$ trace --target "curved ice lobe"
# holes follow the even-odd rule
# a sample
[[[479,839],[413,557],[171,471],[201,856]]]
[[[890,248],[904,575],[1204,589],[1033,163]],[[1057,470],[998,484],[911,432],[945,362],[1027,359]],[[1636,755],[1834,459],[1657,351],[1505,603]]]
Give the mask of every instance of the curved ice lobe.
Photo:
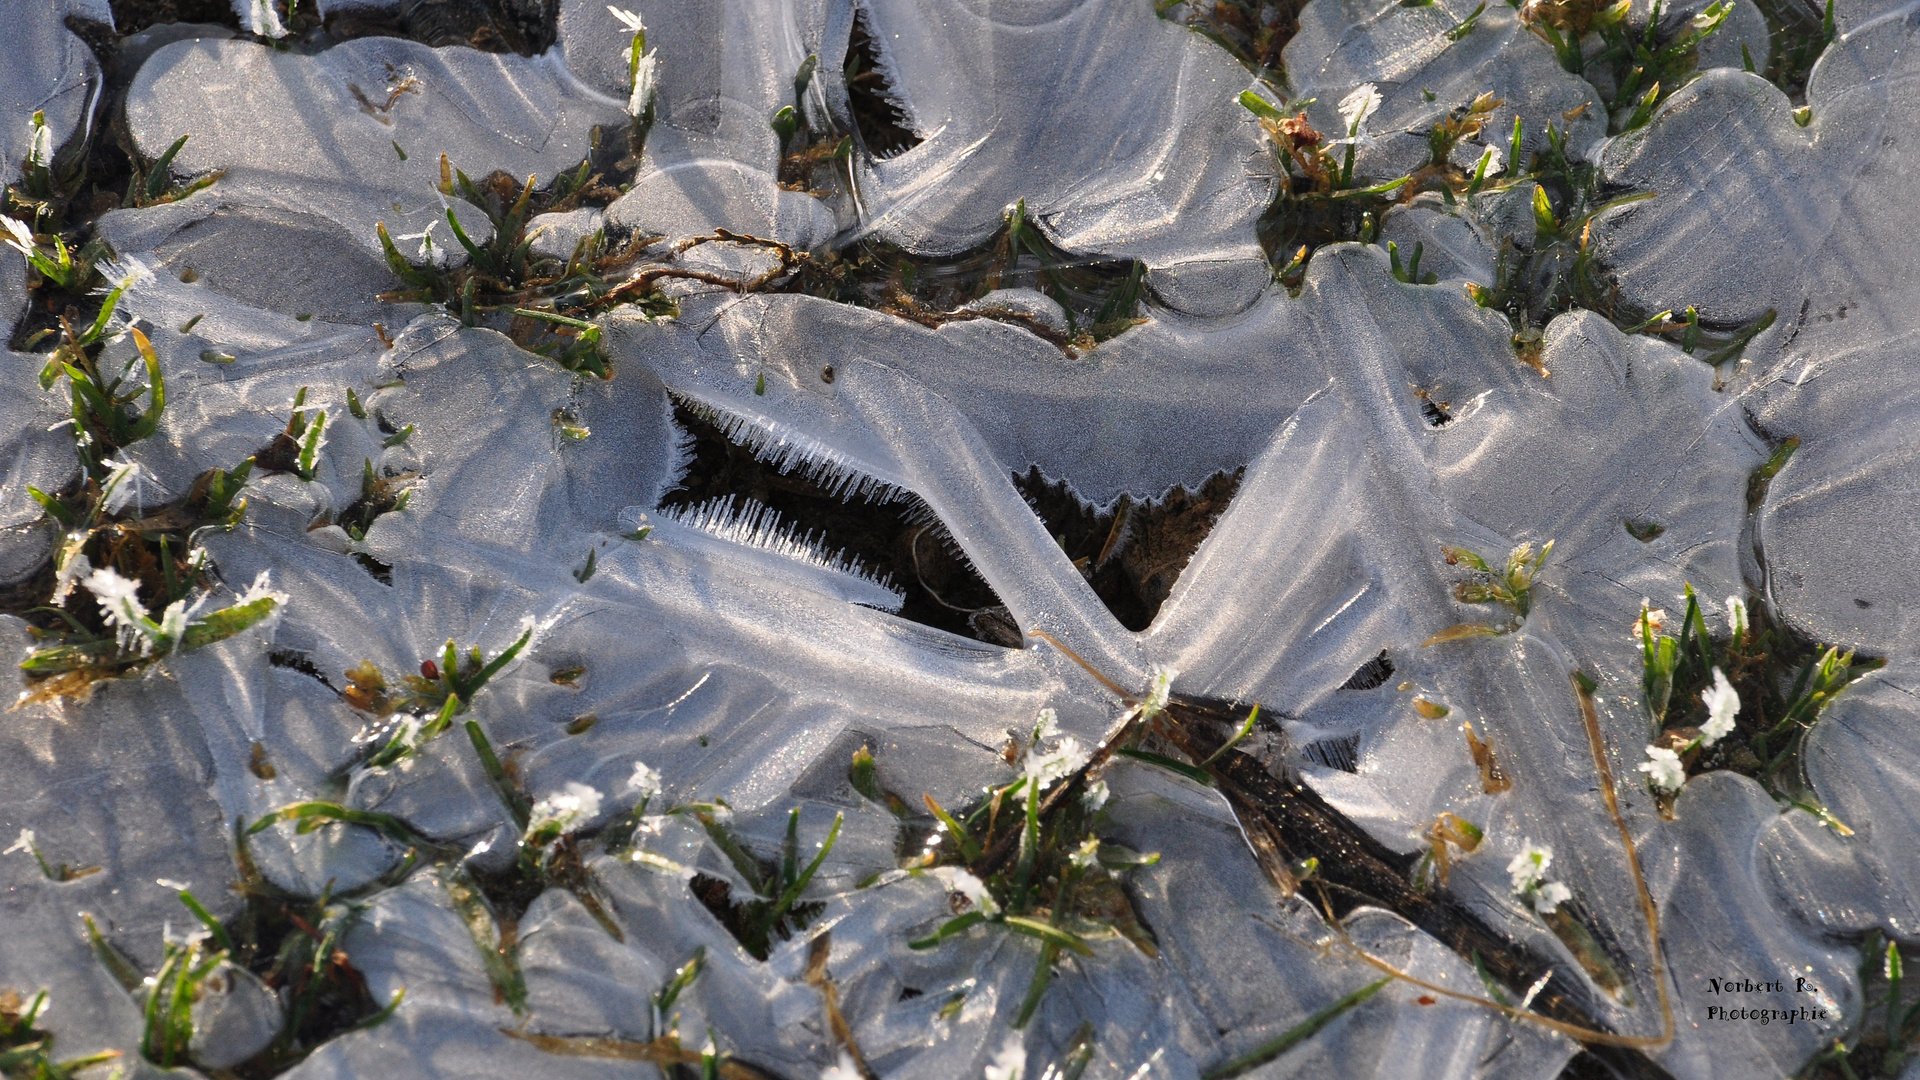
[[[664,328],[639,316],[617,314],[607,322],[608,346],[618,359],[650,365],[672,393],[719,414],[726,425],[764,457],[790,467],[805,464],[860,481],[909,490],[926,501],[1023,628],[1046,627],[1094,660],[1144,686],[1146,675],[1132,640],[1070,563],[1012,482],[1012,467],[998,459],[989,443],[953,403],[882,360],[842,356],[831,384],[809,363],[769,357],[760,372],[741,366],[729,350],[714,358],[671,342],[674,328]]]
[[[656,501],[669,482],[677,438],[662,388],[641,368],[619,371],[609,380],[585,380],[521,350],[500,333],[461,329],[451,319],[418,321],[396,345],[391,368],[401,381],[369,393],[366,406],[396,428],[411,425],[416,432],[406,440],[424,480],[403,514],[381,516],[367,534],[374,551],[396,553],[429,544],[495,548],[516,555],[577,565],[596,534],[613,533],[621,507]]]
[[[43,393],[27,378],[0,386],[0,589],[20,584],[43,565],[54,544],[59,530],[28,492],[29,486],[43,492],[61,491],[79,476],[71,432],[60,424],[66,420],[54,395]],[[33,359],[9,352],[0,353],[21,374],[31,370]]]
[[[834,599],[719,552],[683,549],[669,536],[607,550],[589,587],[557,598],[529,660],[549,672],[583,666],[587,673],[568,687],[532,680],[503,684],[501,708],[531,739],[524,773],[536,784],[578,779],[614,790],[626,781],[636,758],[662,770],[675,797],[723,798],[747,815],[773,810],[818,767],[843,777],[847,762],[823,758],[847,732],[871,741],[906,790],[969,801],[1000,764],[995,752],[1013,718],[1030,717],[1056,697],[1060,685],[1032,653],[982,646]],[[1104,709],[1061,704],[1063,721],[1095,731],[1110,719]],[[562,739],[561,729],[585,714],[598,718],[588,731]],[[899,732],[946,732],[937,750]],[[730,753],[721,755],[698,743],[700,737]]]
[[[203,257],[217,273],[214,285],[262,307],[286,301],[308,304],[293,315],[344,306],[338,316],[349,321],[361,315],[354,284],[380,277],[382,250],[374,226],[383,222],[410,259],[431,224],[441,259],[460,254],[444,216],[451,201],[438,190],[440,155],[476,179],[495,170],[547,178],[579,164],[590,151],[590,129],[623,121],[618,104],[583,87],[553,55],[530,58],[453,47],[437,50],[395,38],[371,37],[348,41],[315,55],[300,55],[241,40],[187,40],[165,46],[143,65],[127,92],[126,121],[141,154],[150,162],[182,135],[192,135],[172,165],[177,174],[198,176],[225,171],[214,187],[178,204],[108,214],[100,231],[122,254],[162,251],[161,261]],[[462,226],[478,243],[492,234],[480,209],[451,200]],[[300,266],[339,263],[350,280],[327,287]],[[294,254],[278,230],[288,223],[303,227],[312,247]]]
[[[90,49],[65,25],[68,18],[112,24],[112,15],[105,0],[25,0],[9,6],[7,60],[0,67],[0,176],[0,186],[13,184],[22,177],[22,166],[34,157],[42,167],[53,164],[52,157],[83,123],[87,123],[99,89],[99,66]],[[29,119],[36,112],[44,112],[47,129],[37,144]]]
[[[1710,619],[1720,619],[1723,597],[1743,593],[1739,545],[1746,516],[1746,480],[1767,452],[1730,396],[1713,391],[1713,369],[1661,340],[1624,335],[1599,314],[1579,310],[1558,318],[1548,327],[1543,358],[1548,378],[1503,357],[1481,366],[1423,358],[1408,366],[1433,399],[1452,402],[1452,420],[1432,430],[1432,457],[1440,496],[1461,514],[1505,536],[1540,544],[1553,540],[1555,572],[1544,579],[1535,599],[1546,622],[1587,673],[1628,688],[1638,684],[1642,663],[1639,646],[1626,631],[1644,598],[1673,610],[1688,582],[1701,594]]]
[[[1817,638],[1882,654],[1912,656],[1920,578],[1906,553],[1920,540],[1920,522],[1908,493],[1919,390],[1910,374],[1915,310],[1920,310],[1920,259],[1901,224],[1914,220],[1908,179],[1916,165],[1915,116],[1920,105],[1911,6],[1860,21],[1826,50],[1810,82],[1811,123],[1796,128],[1785,96],[1751,75],[1713,71],[1679,93],[1643,133],[1608,148],[1608,179],[1661,193],[1596,221],[1595,234],[1630,300],[1648,310],[1697,304],[1704,318],[1731,324],[1775,311],[1779,321],[1747,350],[1757,362],[1748,404],[1759,428],[1778,441],[1797,436],[1800,447],[1770,488],[1757,525],[1771,599],[1796,626]]]
[[[1497,3],[1486,5],[1470,29],[1457,42],[1449,35],[1476,10],[1475,0],[1443,0],[1412,7],[1395,0],[1315,0],[1300,12],[1300,30],[1283,52],[1293,97],[1316,99],[1307,111],[1314,128],[1334,138],[1346,138],[1348,128],[1338,104],[1357,87],[1373,83],[1383,100],[1365,127],[1374,139],[1362,144],[1356,156],[1355,174],[1389,179],[1413,171],[1428,161],[1427,135],[1431,126],[1487,91],[1506,103],[1494,111],[1482,137],[1505,159],[1515,116],[1524,121],[1523,155],[1545,150],[1548,124],[1565,136],[1569,150],[1580,153],[1606,135],[1606,108],[1590,85],[1561,68],[1550,47],[1522,25],[1514,8]]]
[[[1676,802],[1676,821],[1662,828],[1676,845],[1681,870],[1662,906],[1662,935],[1671,972],[1681,1036],[1668,1049],[1651,1054],[1679,1080],[1708,1080],[1714,1076],[1794,1076],[1809,1058],[1856,1023],[1862,1002],[1856,975],[1858,952],[1825,942],[1775,908],[1759,847],[1760,835],[1781,815],[1781,809],[1754,781],[1730,772],[1712,772],[1689,781]],[[1754,1012],[1769,1011],[1764,1023]]]
[[[198,343],[192,352],[212,351],[224,356],[266,352],[297,342],[322,342],[352,335],[371,342],[371,324],[397,325],[420,307],[385,304],[377,296],[402,286],[387,264],[344,227],[316,213],[246,205],[216,207],[190,200],[142,210],[116,211],[101,218],[100,229],[117,251],[129,253],[101,268],[123,292],[121,307],[156,328],[179,331]],[[406,253],[417,253],[418,239],[403,242]],[[436,233],[448,233],[443,221]]]
[[[1258,453],[1280,421],[1325,381],[1321,358],[1300,345],[1306,318],[1284,291],[1270,290],[1249,312],[1226,320],[1202,321],[1167,313],[1073,359],[1027,330],[985,318],[952,321],[934,330],[888,314],[803,296],[755,296],[720,304],[710,315],[688,314],[677,324],[624,323],[621,334],[647,334],[646,352],[636,343],[626,353],[658,370],[674,390],[733,411],[751,412],[767,403],[753,391],[761,374],[804,409],[845,395],[840,375],[855,365],[876,365],[908,376],[963,414],[1003,465],[1015,473],[1036,465],[1051,479],[1066,480],[1083,499],[1107,506],[1124,494],[1154,499],[1178,484],[1195,488],[1216,471],[1237,469]],[[876,443],[840,445],[859,471],[898,483],[882,463],[889,453]],[[823,381],[822,366],[834,364],[835,382]]]
[[[677,239],[711,233],[720,228],[809,248],[826,243],[839,229],[832,209],[810,193],[783,189],[776,180],[781,144],[770,125],[774,112],[794,101],[794,79],[808,55],[821,51],[818,5],[775,5],[756,0],[640,0],[623,6],[642,16],[649,48],[659,59],[659,79],[643,161],[630,191],[607,209],[611,224]],[[628,64],[631,35],[600,0],[563,0],[559,10],[558,50],[571,70],[598,93],[624,102],[629,94]],[[817,78],[831,78],[828,67]]]
[[[1821,414],[1813,409],[1792,416],[1804,442],[1771,486],[1759,518],[1760,541],[1766,560],[1768,588],[1776,605],[1798,626],[1820,640],[1877,655],[1912,660],[1920,655],[1920,571],[1910,555],[1920,538],[1920,512],[1916,512],[1914,478],[1920,465],[1920,448],[1914,444],[1920,424],[1913,388],[1898,386],[1909,407],[1883,419],[1883,426],[1867,426],[1852,418],[1840,425],[1820,424]],[[1869,379],[1876,383],[1893,382],[1894,372],[1881,371]]]
[[[1507,794],[1486,795],[1457,723],[1421,719],[1404,695],[1388,696],[1359,752],[1358,775],[1310,773],[1314,785],[1397,849],[1413,850],[1418,830],[1442,811],[1457,813],[1487,830],[1488,851],[1456,868],[1455,890],[1544,953],[1565,955],[1540,923],[1511,900],[1500,868],[1525,837],[1553,846],[1582,907],[1622,962],[1632,1006],[1573,976],[1596,1015],[1619,1029],[1650,1035],[1659,1025],[1649,943],[1622,846],[1595,791],[1594,760],[1570,673],[1583,663],[1557,635],[1559,625],[1617,627],[1612,615],[1543,601],[1521,635],[1421,646],[1425,638],[1458,622],[1497,622],[1499,614],[1452,599],[1441,544],[1486,548],[1498,557],[1512,544],[1579,517],[1560,502],[1531,503],[1488,481],[1489,506],[1474,506],[1476,459],[1498,466],[1502,439],[1525,443],[1524,423],[1553,423],[1559,403],[1521,398],[1540,377],[1513,358],[1504,322],[1452,291],[1393,282],[1377,250],[1337,246],[1316,257],[1303,293],[1323,349],[1340,349],[1329,393],[1304,405],[1248,474],[1239,495],[1194,558],[1144,645],[1183,669],[1183,691],[1262,702],[1279,713],[1305,716],[1382,646],[1407,660],[1410,687],[1492,739],[1514,786]],[[1461,386],[1457,439],[1488,443],[1449,462],[1446,428],[1434,429],[1416,392],[1437,379]],[[1568,394],[1576,401],[1617,392],[1605,364],[1587,374],[1574,362]],[[1610,746],[1644,739],[1642,724],[1604,723]],[[1557,561],[1541,574],[1540,594],[1562,586],[1570,571]],[[1550,471],[1587,445],[1555,445],[1539,466]],[[1453,343],[1441,356],[1423,347],[1434,340]],[[1661,418],[1624,414],[1652,427]],[[1517,385],[1509,402],[1493,391]],[[1568,957],[1562,974],[1581,968]]]
[[[1920,890],[1914,885],[1920,861],[1920,752],[1912,736],[1920,711],[1920,681],[1910,660],[1873,673],[1828,707],[1807,737],[1803,753],[1807,778],[1836,817],[1854,831],[1853,837],[1833,841],[1857,865],[1848,889],[1822,889],[1858,910],[1857,930],[1879,924],[1904,937],[1912,936],[1920,922]]]
[[[150,970],[158,966],[164,930],[193,918],[177,899],[177,884],[189,886],[218,916],[231,916],[238,909],[227,821],[208,791],[213,767],[186,703],[174,688],[158,678],[137,683],[104,682],[86,703],[28,705],[9,713],[0,731],[0,833],[11,847],[29,829],[32,843],[51,865],[100,869],[63,882],[47,879],[25,846],[0,855],[0,916],[9,931],[0,937],[0,984],[28,994],[47,987],[53,1005],[38,1026],[53,1033],[63,1059],[104,1050],[137,1051],[142,1028],[139,1010],[90,949],[79,913],[88,911],[113,945]],[[23,622],[0,616],[0,700],[15,702],[24,687],[14,662],[29,646]]]
[[[904,248],[926,254],[951,254],[981,244],[1001,226],[1004,212],[1019,199],[1059,246],[1077,253],[1137,258],[1158,269],[1186,263],[1261,257],[1251,227],[1271,198],[1273,180],[1261,149],[1263,136],[1234,98],[1251,84],[1246,72],[1206,39],[1156,17],[1150,7],[1121,0],[1053,0],[1040,4],[932,3],[923,0],[874,0],[857,5],[868,23],[894,100],[921,142],[889,159],[860,158],[856,168],[866,227]],[[835,117],[851,128],[842,89],[827,90]],[[821,52],[823,67],[844,63],[843,46]]]
[[[1845,215],[1846,191],[1871,146],[1850,123],[1815,106],[1815,121],[1806,130],[1794,125],[1787,96],[1758,75],[1721,69],[1707,73],[1669,97],[1648,126],[1609,142],[1600,158],[1609,183],[1656,196],[1604,213],[1593,224],[1592,241],[1628,300],[1649,312],[1694,306],[1708,322],[1734,325],[1777,310],[1782,330],[1793,320],[1809,277],[1809,264]],[[1778,331],[1759,340],[1778,343]],[[1758,341],[1750,353],[1765,355]]]
[[[1226,1061],[1282,1034],[1302,1019],[1380,976],[1378,970],[1341,958],[1333,933],[1305,895],[1284,901],[1244,851],[1245,842],[1223,803],[1145,769],[1123,769],[1113,774],[1113,838],[1138,850],[1162,853],[1154,871],[1129,882],[1146,924],[1153,926],[1167,965],[1178,976],[1180,993],[1170,1001],[1198,1013],[1203,1024],[1187,1034],[1189,1053],[1202,1062]],[[1287,1054],[1283,1076],[1405,1076],[1408,1061],[1423,1061],[1422,1078],[1554,1075],[1576,1049],[1572,1041],[1529,1026],[1504,1023],[1497,1013],[1459,1001],[1411,1006],[1419,990],[1390,988]],[[1420,978],[1472,995],[1485,990],[1470,966],[1389,913],[1369,909],[1355,913],[1348,925],[1355,942]]]

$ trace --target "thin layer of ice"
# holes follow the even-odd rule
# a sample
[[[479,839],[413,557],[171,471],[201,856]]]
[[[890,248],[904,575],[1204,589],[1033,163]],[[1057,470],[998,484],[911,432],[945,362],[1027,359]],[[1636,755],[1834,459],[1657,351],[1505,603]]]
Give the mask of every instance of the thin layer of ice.
[[[1562,69],[1551,48],[1520,23],[1516,9],[1498,3],[1487,5],[1459,41],[1451,35],[1476,9],[1471,0],[1442,0],[1412,7],[1393,0],[1315,0],[1300,11],[1300,30],[1283,51],[1291,92],[1296,99],[1316,99],[1305,109],[1312,125],[1330,138],[1347,138],[1348,128],[1339,111],[1340,102],[1362,84],[1374,84],[1383,97],[1379,109],[1365,125],[1370,138],[1356,154],[1355,175],[1391,179],[1410,172],[1428,162],[1428,129],[1487,91],[1503,102],[1489,117],[1483,143],[1497,146],[1503,161],[1516,115],[1524,122],[1523,155],[1546,150],[1547,126],[1552,123],[1573,151],[1583,150],[1606,135],[1606,110],[1592,86]]]
[[[1029,213],[1060,246],[1077,253],[1139,258],[1155,268],[1230,257],[1258,258],[1250,226],[1270,201],[1274,180],[1261,148],[1263,135],[1235,99],[1251,80],[1223,51],[1143,5],[1056,0],[1013,8],[998,4],[878,0],[857,7],[871,33],[890,95],[920,142],[889,158],[859,157],[856,166],[864,228],[913,251],[946,255],[978,245],[999,228],[1005,209],[1024,199]],[[829,114],[852,130],[844,88],[825,78],[819,84]],[[821,65],[831,71],[847,63],[843,35],[822,44]],[[1086,104],[1063,109],[1066,99]]]
[[[495,171],[547,179],[578,165],[589,154],[591,128],[624,122],[618,103],[581,85],[554,54],[530,58],[455,47],[437,50],[392,37],[352,39],[312,56],[281,52],[248,40],[193,39],[167,44],[142,66],[126,95],[127,124],[141,153],[151,161],[181,135],[192,135],[172,164],[176,175],[195,177],[224,173],[213,187],[177,205],[112,213],[100,220],[99,231],[122,255],[141,255],[158,272],[208,271],[205,288],[282,315],[363,323],[374,317],[371,294],[391,287],[374,226],[383,222],[411,259],[430,225],[437,230],[438,259],[465,258],[444,219],[451,200],[438,189],[440,156],[477,179]],[[478,209],[454,199],[453,212],[476,243],[491,237],[491,225]],[[287,228],[305,235],[291,259]],[[167,308],[168,322],[194,314]]]
[[[1749,347],[1750,410],[1773,438],[1798,437],[1801,447],[1770,487],[1758,526],[1770,597],[1794,625],[1820,639],[1887,655],[1911,656],[1920,580],[1905,556],[1920,535],[1909,497],[1916,390],[1908,370],[1917,273],[1913,248],[1895,222],[1909,211],[1904,178],[1912,170],[1913,40],[1909,6],[1869,17],[1843,7],[1845,32],[1824,54],[1809,83],[1810,125],[1797,128],[1786,96],[1753,75],[1711,72],[1675,95],[1644,132],[1610,146],[1605,159],[1609,181],[1660,192],[1660,197],[1610,213],[1595,223],[1595,236],[1629,298],[1649,310],[1697,305],[1703,319],[1732,323],[1776,312],[1779,320]]]

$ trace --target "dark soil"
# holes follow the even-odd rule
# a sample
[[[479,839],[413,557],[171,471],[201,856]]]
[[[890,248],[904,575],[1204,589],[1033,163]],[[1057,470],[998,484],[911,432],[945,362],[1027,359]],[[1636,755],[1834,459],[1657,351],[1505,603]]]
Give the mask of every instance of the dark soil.
[[[662,500],[661,509],[689,508],[730,496],[752,500],[780,512],[781,519],[828,550],[859,558],[871,573],[907,593],[901,618],[1008,647],[1021,645],[1020,631],[990,587],[955,548],[924,502],[909,494],[882,501],[842,497],[797,472],[783,474],[685,407],[676,409],[676,421],[693,436],[693,459],[684,480]],[[1063,483],[1048,482],[1036,469],[1013,480],[1116,617],[1131,630],[1147,628],[1189,559],[1237,490],[1241,472],[1216,474],[1196,492],[1176,489],[1160,501],[1137,505],[1125,500],[1114,511],[1098,512],[1078,499]]]
[[[1214,474],[1194,492],[1178,487],[1158,501],[1137,505],[1125,497],[1113,510],[1098,512],[1079,500],[1064,483],[1049,483],[1036,468],[1014,481],[1117,619],[1130,630],[1141,631],[1149,626],[1184,568],[1236,492],[1245,469]]]
[[[878,63],[878,54],[863,10],[856,6],[847,53],[845,76],[850,109],[853,115],[861,144],[874,157],[883,159],[892,157],[919,144],[923,140],[907,126],[907,116],[897,103],[894,93]]]
[[[546,50],[556,38],[558,0],[403,0],[396,13],[346,11],[321,20],[313,3],[300,4],[287,26],[293,33],[292,41],[308,46],[362,36],[401,36],[434,47],[462,45],[489,52],[514,52],[530,56]],[[237,31],[242,26],[229,0],[111,0],[117,33],[125,37],[158,25],[181,23],[215,24]],[[284,15],[286,5],[283,1],[275,6]]]

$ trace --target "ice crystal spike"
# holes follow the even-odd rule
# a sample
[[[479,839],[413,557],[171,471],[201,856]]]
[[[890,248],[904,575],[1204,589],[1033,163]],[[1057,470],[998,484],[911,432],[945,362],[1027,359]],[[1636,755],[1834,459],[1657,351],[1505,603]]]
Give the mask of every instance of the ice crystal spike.
[[[757,548],[802,562],[873,585],[893,598],[888,610],[896,610],[904,597],[889,579],[874,576],[858,557],[828,550],[822,542],[816,542],[813,530],[800,535],[794,526],[783,524],[778,511],[752,500],[731,495],[679,510],[662,510],[659,519],[704,532],[726,542]]]

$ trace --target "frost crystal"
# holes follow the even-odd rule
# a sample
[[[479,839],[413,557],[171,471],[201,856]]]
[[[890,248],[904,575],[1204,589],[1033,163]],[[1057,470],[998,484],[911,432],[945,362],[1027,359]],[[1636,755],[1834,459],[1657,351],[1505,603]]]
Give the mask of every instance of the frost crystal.
[[[1105,779],[1094,779],[1086,785],[1083,795],[1084,804],[1087,810],[1091,812],[1100,810],[1105,806],[1110,797],[1110,789]]]
[[[1038,712],[1032,735],[1032,742],[1037,743],[1058,737],[1062,734],[1058,724],[1058,715],[1056,710],[1050,707],[1044,707]]]
[[[567,781],[559,792],[544,797],[533,805],[527,829],[529,836],[551,830],[563,836],[600,813],[601,795],[595,788],[575,781]]]
[[[640,35],[645,34],[645,27],[641,16],[634,12],[612,5],[608,5],[608,10],[629,34]]]
[[[1649,745],[1645,749],[1648,761],[1640,763],[1636,769],[1648,775],[1648,783],[1654,790],[1670,794],[1679,791],[1685,780],[1684,769],[1677,752],[1670,748]]]
[[[1717,666],[1713,671],[1714,685],[1702,692],[1701,696],[1709,711],[1709,719],[1701,726],[1701,744],[1710,747],[1733,730],[1735,717],[1740,707],[1740,699],[1737,692]]]
[[[285,37],[289,34],[271,0],[251,0],[245,15],[247,32],[275,39]]]
[[[30,125],[30,145],[27,159],[30,166],[41,168],[47,168],[51,165],[53,157],[53,144],[51,128],[45,123],[43,113],[35,112]]]
[[[641,800],[649,800],[659,794],[663,789],[662,779],[659,772],[642,761],[636,760],[633,765],[632,773],[627,782],[627,790],[635,795]]]
[[[1551,865],[1553,854],[1550,848],[1534,844],[1529,837],[1523,843],[1522,850],[1508,864],[1507,871],[1511,877],[1511,889],[1517,895],[1524,894],[1536,888],[1544,881],[1547,868]]]
[[[1150,720],[1165,709],[1171,695],[1171,683],[1179,674],[1177,670],[1164,666],[1154,668],[1150,679],[1148,694],[1138,706],[1142,720]]]
[[[1546,873],[1553,860],[1552,850],[1546,846],[1534,844],[1530,838],[1523,841],[1522,851],[1509,862],[1507,869],[1511,879],[1511,889],[1514,895],[1526,901],[1540,914],[1550,914],[1571,897],[1571,889],[1563,883],[1546,880]]]
[[[108,623],[121,629],[123,639],[140,631],[149,617],[147,609],[138,598],[138,584],[107,566],[92,571],[81,583],[95,596]]]
[[[1561,882],[1545,882],[1532,895],[1532,903],[1536,911],[1541,914],[1551,914],[1563,903],[1571,898],[1571,889]]]
[[[1072,775],[1088,762],[1091,754],[1072,736],[1061,736],[1058,743],[1052,750],[1044,752],[1030,751],[1024,764],[1024,773],[1043,790],[1059,780]]]
[[[24,256],[30,258],[37,253],[33,231],[27,224],[8,216],[0,215],[0,225],[5,228],[7,235],[4,241],[7,245]]]
[[[644,114],[654,95],[659,73],[659,59],[656,53],[648,53],[641,58],[635,67],[629,99],[626,107],[629,114],[637,118]]]
[[[989,917],[999,914],[1000,907],[983,882],[971,872],[959,867],[937,867],[928,872],[943,883],[949,891],[964,896],[976,910]]]
[[[1339,104],[1339,111],[1350,139],[1357,141],[1366,141],[1365,126],[1368,120],[1380,108],[1383,99],[1376,86],[1370,83],[1362,85],[1343,98]]]
[[[830,1065],[820,1073],[819,1080],[863,1080],[852,1058],[843,1049],[834,1064]]]
[[[1019,1032],[1009,1032],[985,1069],[984,1080],[1023,1080],[1027,1054]]]
[[[102,465],[112,470],[102,487],[105,497],[105,509],[110,513],[119,514],[130,504],[139,505],[146,473],[142,465],[136,462],[117,461],[111,458],[102,460]]]

